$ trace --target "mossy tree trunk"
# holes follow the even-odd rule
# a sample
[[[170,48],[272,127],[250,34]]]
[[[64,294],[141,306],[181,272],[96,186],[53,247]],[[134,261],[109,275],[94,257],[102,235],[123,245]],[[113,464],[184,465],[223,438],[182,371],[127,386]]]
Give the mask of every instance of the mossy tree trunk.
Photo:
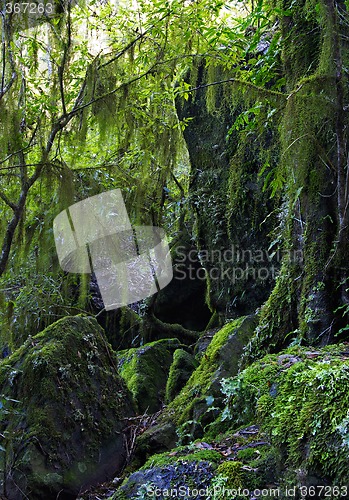
[[[192,174],[190,194],[197,221],[197,245],[200,251],[241,245],[242,250],[255,252],[257,248],[269,251],[268,235],[278,242],[282,257],[280,273],[268,298],[261,309],[259,326],[246,356],[259,357],[262,352],[279,349],[293,341],[314,344],[326,344],[347,331],[349,307],[349,266],[347,262],[349,189],[348,147],[346,141],[349,95],[347,84],[349,17],[344,2],[303,0],[280,0],[275,11],[278,21],[270,31],[282,39],[281,70],[286,82],[281,92],[272,91],[273,82],[257,86],[247,84],[243,66],[236,69],[237,78],[244,76],[234,87],[234,73],[213,75],[199,73],[197,92],[185,105],[179,106],[179,115],[195,117],[185,131],[191,162]],[[254,308],[263,294],[251,293],[251,283],[245,281],[242,288],[231,279],[236,262],[228,263],[231,268],[226,280],[208,280],[208,296],[210,305],[223,313],[218,298],[231,305],[240,292]],[[267,117],[263,126],[269,133],[260,134],[257,126],[237,133],[232,125],[241,112],[253,117],[253,106],[262,102],[264,107],[279,117],[269,126]],[[271,202],[259,183],[267,177],[278,180],[271,189],[278,194]],[[217,90],[215,102],[211,103],[209,85],[201,85],[202,82],[222,81],[230,81]],[[269,164],[269,174],[263,178],[264,164]],[[263,284],[255,280],[254,286],[262,291]],[[253,205],[257,206],[257,217],[254,216]]]
[[[280,129],[281,141],[281,166],[286,178],[286,190],[288,206],[285,217],[286,230],[284,236],[285,254],[280,275],[269,299],[262,309],[260,324],[251,347],[252,357],[259,356],[261,351],[278,349],[293,339],[313,344],[324,344],[330,342],[348,324],[349,297],[347,292],[349,279],[349,267],[347,258],[349,186],[348,149],[346,138],[348,123],[348,92],[347,77],[349,18],[344,2],[325,0],[317,3],[299,0],[295,3],[284,0],[281,7],[289,12],[281,20],[281,27],[284,44],[283,60],[286,77],[288,97]]]

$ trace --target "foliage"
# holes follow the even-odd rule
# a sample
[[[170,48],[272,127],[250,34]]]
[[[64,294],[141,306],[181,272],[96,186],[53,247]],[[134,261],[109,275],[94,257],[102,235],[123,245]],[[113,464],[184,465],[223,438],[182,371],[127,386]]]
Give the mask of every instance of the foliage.
[[[0,323],[3,327],[2,340],[7,343],[10,348],[14,349],[20,346],[29,335],[34,335],[40,332],[53,321],[65,316],[70,313],[86,312],[80,306],[79,299],[84,293],[84,282],[73,276],[62,275],[64,273],[45,272],[35,268],[35,263],[27,263],[30,264],[15,275],[12,280],[2,278],[2,294],[6,305],[0,312]]]
[[[184,2],[176,0],[167,3],[141,0],[133,5],[91,2],[72,5],[62,13],[30,28],[22,29],[7,16],[3,18],[4,41],[2,55],[3,73],[1,91],[0,145],[2,150],[0,196],[3,212],[0,230],[2,250],[0,261],[0,274],[6,273],[5,280],[9,279],[8,264],[17,273],[24,265],[35,282],[50,267],[52,291],[61,289],[52,235],[52,221],[59,211],[75,201],[108,189],[118,187],[122,189],[133,222],[162,225],[170,229],[172,238],[182,228],[185,210],[185,197],[188,186],[188,160],[181,132],[190,121],[190,117],[180,124],[173,101],[185,88],[183,76],[188,65],[204,54],[213,59],[217,56],[218,39],[207,36],[213,26],[223,33],[229,32],[224,16],[219,17],[223,7],[222,2]],[[26,310],[16,310],[11,322],[23,323]],[[85,307],[83,293],[79,305]]]

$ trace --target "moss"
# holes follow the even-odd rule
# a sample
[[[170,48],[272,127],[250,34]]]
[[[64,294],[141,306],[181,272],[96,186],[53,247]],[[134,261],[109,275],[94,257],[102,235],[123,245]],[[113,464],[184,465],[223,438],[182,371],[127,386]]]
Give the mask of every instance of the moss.
[[[238,461],[225,461],[219,465],[216,471],[217,475],[220,475],[227,478],[225,485],[226,488],[231,489],[236,489],[243,488],[243,474],[241,468],[243,464]]]
[[[246,369],[235,379],[231,380],[225,390],[230,402],[229,407],[231,426],[259,422],[262,431],[266,433],[272,444],[274,460],[279,460],[279,471],[286,465],[290,470],[303,469],[310,475],[329,480],[334,484],[347,484],[349,477],[346,466],[348,451],[347,443],[349,428],[348,408],[349,404],[349,363],[346,344],[331,346],[318,350],[306,348],[294,347],[276,355],[268,355]]]
[[[275,110],[274,101],[270,96],[267,102],[268,90],[265,94],[253,84],[241,81],[237,84],[230,82],[220,85],[213,85],[199,91],[186,104],[178,103],[178,111],[180,118],[195,117],[184,132],[191,160],[191,180],[189,192],[189,200],[195,216],[195,238],[199,252],[209,252],[210,258],[202,264],[206,274],[206,303],[212,312],[217,311],[218,324],[224,324],[226,319],[253,313],[268,296],[271,280],[260,280],[260,287],[255,285],[255,279],[246,273],[241,276],[241,265],[235,261],[229,261],[221,256],[225,250],[229,251],[233,248],[242,250],[267,249],[267,235],[271,227],[271,218],[266,217],[274,207],[274,202],[269,200],[269,194],[263,191],[263,179],[258,178],[258,173],[265,162],[264,153],[266,149],[274,151],[270,155],[272,167],[277,161],[274,133],[264,125],[270,111]],[[234,125],[238,117],[263,99],[268,103],[263,108],[259,130],[235,130]],[[232,76],[231,71],[211,61],[200,66],[197,85],[224,80]],[[255,269],[263,266],[256,262],[248,264]],[[235,67],[233,75],[239,74],[239,69]]]
[[[206,461],[215,464],[219,463],[222,459],[222,455],[218,452],[214,450],[208,449],[202,450],[198,448],[195,452],[191,452],[191,448],[186,446],[181,446],[183,447],[178,447],[169,453],[165,453],[153,455],[146,463],[141,469],[147,469],[155,467],[161,467],[181,461],[182,462],[190,462],[197,461],[195,462]]]
[[[297,324],[295,321],[296,311],[296,283],[295,278],[299,269],[297,263],[292,263],[285,260],[282,265],[280,273],[276,280],[275,286],[271,294],[266,302],[261,309],[259,319],[259,323],[255,331],[255,334],[247,346],[243,356],[243,361],[242,366],[246,367],[246,365],[254,361],[269,352],[274,352],[286,347],[292,338],[292,332],[296,330]]]
[[[218,415],[222,402],[220,387],[220,381],[222,377],[238,373],[240,358],[244,347],[252,335],[256,322],[256,316],[250,316],[229,322],[220,330],[214,336],[206,351],[202,357],[199,365],[177,397],[169,404],[161,418],[163,422],[170,420],[176,426],[180,444],[185,444],[191,439],[201,437]]]
[[[166,387],[166,401],[167,403],[173,400],[174,398],[180,391],[185,385],[198,364],[195,360],[195,358],[186,351],[182,349],[178,349],[174,352],[172,365],[171,365],[167,382]]]
[[[166,382],[172,361],[173,357],[173,352],[181,343],[176,339],[162,339],[145,345],[141,347],[117,352],[118,364],[120,374],[124,379],[128,388],[131,392],[137,405],[139,411],[143,412],[147,411],[153,413],[160,408],[165,399],[165,392]]]
[[[114,466],[121,465],[124,447],[121,431],[125,425],[122,421],[126,414],[132,415],[133,411],[129,395],[122,380],[116,372],[116,358],[106,341],[102,330],[94,319],[87,317],[69,317],[61,319],[37,335],[28,339],[25,344],[0,364],[0,384],[2,393],[6,398],[6,407],[9,417],[1,421],[1,431],[7,435],[6,445],[7,461],[9,468],[7,490],[14,492],[17,487],[39,492],[45,498],[51,491],[70,489],[77,492],[88,478],[95,480],[103,477],[110,465],[108,455],[113,451],[119,455]],[[58,477],[63,478],[58,485]]]
[[[181,392],[169,406],[169,410],[174,412],[172,417],[179,426],[191,419],[193,409],[199,401],[203,401],[206,396],[210,396],[212,391],[212,384],[214,381],[216,372],[222,362],[223,354],[223,349],[226,345],[230,336],[240,328],[244,318],[239,319],[227,324],[215,334],[202,359],[199,366],[194,372]]]
[[[299,342],[324,344],[338,320],[333,313],[340,301],[334,289],[336,277],[344,273],[338,270],[339,264],[332,261],[334,247],[338,257],[347,253],[344,244],[338,252],[338,208],[335,201],[335,188],[344,159],[338,161],[334,152],[341,139],[334,140],[334,135],[347,126],[340,102],[343,96],[347,101],[347,88],[338,73],[335,66],[340,51],[343,58],[343,67],[347,64],[348,54],[338,39],[348,37],[348,26],[339,21],[338,12],[325,2],[316,2],[312,0],[292,2],[284,0],[277,3],[289,12],[280,18],[280,26],[285,43],[283,47],[283,60],[287,83],[288,97],[279,128],[279,146],[280,160],[275,172],[285,179],[285,197],[288,211],[284,211],[281,243],[287,251],[302,253],[302,260],[294,265],[284,260],[279,279],[271,296],[262,308],[260,329],[251,349],[251,361],[270,351],[274,352],[285,347],[287,334],[294,335]],[[322,291],[316,288],[320,281],[326,286]]]
[[[239,450],[238,449],[237,455],[238,459],[243,462],[248,462],[254,458],[256,458],[256,450],[253,448],[247,448]]]
[[[208,442],[215,440],[216,441],[220,441],[224,439],[228,435],[230,435],[231,431],[231,423],[227,420],[222,420],[220,413],[215,420],[207,425],[206,424],[204,435],[202,439]]]
[[[220,382],[222,377],[237,374],[239,367],[239,361],[244,347],[251,336],[256,324],[256,317],[252,316],[230,322],[216,333],[201,359],[198,367],[193,373],[184,387],[175,399],[168,405],[157,419],[156,425],[146,430],[137,440],[138,445],[136,451],[137,459],[142,463],[152,454],[170,449],[176,444],[184,444],[201,437],[209,430],[211,425],[217,418],[223,405]]]

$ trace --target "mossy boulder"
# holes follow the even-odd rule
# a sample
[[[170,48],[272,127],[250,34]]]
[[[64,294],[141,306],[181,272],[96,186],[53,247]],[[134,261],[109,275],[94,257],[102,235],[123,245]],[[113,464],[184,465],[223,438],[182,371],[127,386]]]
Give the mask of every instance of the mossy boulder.
[[[349,457],[349,349],[348,343],[328,346],[320,349],[301,347],[292,347],[278,354],[268,355],[244,370],[236,377],[225,381],[223,388],[229,403],[224,412],[225,419],[230,420],[231,429],[257,421],[274,450],[274,457],[277,467],[274,471],[274,476],[286,486],[348,485],[349,481],[348,461]]]
[[[239,364],[244,348],[251,338],[257,323],[256,316],[248,316],[229,322],[220,330],[214,336],[202,358],[198,367],[194,372],[180,393],[169,406],[169,410],[177,426],[189,437],[202,437],[204,427],[212,421],[217,411],[212,408],[222,407],[221,378],[237,375]]]
[[[124,464],[127,452],[123,431],[126,426],[125,417],[133,415],[132,398],[116,369],[117,361],[105,338],[104,332],[94,319],[89,317],[66,317],[51,325],[42,332],[28,339],[24,344],[0,365],[1,420],[0,427],[4,436],[1,468],[4,472],[4,491],[9,500],[23,498],[38,499],[75,498],[80,489],[90,484],[102,481],[118,473]]]
[[[144,432],[138,440],[136,459],[143,460],[155,452],[166,451],[179,440],[183,445],[191,439],[201,437],[206,426],[215,420],[219,412],[219,407],[224,408],[220,382],[222,378],[236,375],[239,368],[239,363],[244,347],[252,337],[256,322],[256,316],[247,316],[228,323],[220,330],[216,332],[210,344],[202,357],[199,365],[193,373],[184,387],[179,394],[166,408],[157,420],[157,424]]]
[[[165,498],[173,498],[180,497],[188,500],[192,498],[210,498],[214,500],[252,498],[254,490],[271,487],[272,481],[266,482],[264,477],[259,471],[260,464],[265,462],[265,456],[270,456],[271,451],[268,446],[265,453],[262,447],[256,448],[261,443],[256,440],[260,437],[257,430],[252,438],[246,438],[246,445],[239,444],[239,435],[231,436],[228,442],[214,442],[210,444],[198,441],[186,446],[177,446],[169,452],[153,455],[141,468],[127,476],[111,498],[111,500],[121,500],[152,497]],[[240,460],[237,456],[236,450],[244,451],[249,449],[258,460],[248,462]],[[246,494],[247,489],[252,495]]]
[[[171,402],[180,391],[185,385],[198,364],[195,359],[191,354],[186,351],[182,349],[177,349],[174,353],[173,358],[173,362],[170,368],[169,374],[166,386],[166,402]]]
[[[138,348],[131,348],[117,353],[118,363],[118,367],[120,374],[124,379],[128,388],[131,392],[133,396],[139,412],[142,413],[146,412],[150,413],[154,413],[159,410],[164,403],[165,399],[165,389],[170,367],[172,363],[174,351],[182,344],[176,339],[162,339],[150,343]]]

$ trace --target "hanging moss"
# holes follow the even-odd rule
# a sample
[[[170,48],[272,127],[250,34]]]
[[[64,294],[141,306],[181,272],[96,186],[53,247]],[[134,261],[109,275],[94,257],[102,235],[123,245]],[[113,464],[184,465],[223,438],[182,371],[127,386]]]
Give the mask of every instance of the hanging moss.
[[[337,71],[334,62],[336,58],[336,37],[340,33],[347,37],[347,25],[335,21],[336,15],[325,2],[316,3],[299,1],[291,6],[286,2],[281,3],[283,8],[289,8],[290,13],[281,17],[281,29],[285,39],[283,57],[289,94],[279,126],[280,148],[280,161],[275,171],[277,175],[287,180],[285,184],[285,195],[288,207],[283,216],[282,244],[286,254],[276,285],[270,297],[262,309],[260,325],[250,346],[252,359],[272,350],[277,350],[291,341],[325,344],[331,338],[338,322],[334,312],[340,304],[333,279],[338,273],[335,262],[330,261],[337,237],[338,211],[336,185],[340,169],[336,155],[339,115],[344,112],[338,108],[339,88]],[[341,54],[346,61],[348,57],[343,45]]]

